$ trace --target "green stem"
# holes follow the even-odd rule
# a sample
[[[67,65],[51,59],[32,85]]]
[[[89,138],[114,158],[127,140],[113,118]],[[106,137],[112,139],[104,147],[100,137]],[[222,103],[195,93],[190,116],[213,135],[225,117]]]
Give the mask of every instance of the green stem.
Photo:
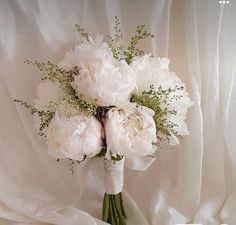
[[[120,195],[119,194],[115,194],[117,195],[114,195],[115,206],[119,217],[121,223],[119,224],[123,225],[127,224],[125,222],[125,218],[123,213],[122,210]]]
[[[125,218],[126,220],[126,216],[124,210],[123,204],[122,197],[121,193],[120,193],[113,195],[105,193],[104,195],[103,204],[103,221],[111,224],[112,225],[126,225]]]
[[[124,207],[123,201],[122,192],[119,193],[120,201],[120,202],[122,213],[125,219],[127,218]]]
[[[105,193],[104,195],[103,204],[103,212],[102,217],[104,222],[108,222],[109,210],[109,195]]]
[[[112,206],[114,214],[115,220],[117,225],[120,225],[119,221],[119,217],[118,213],[116,209],[115,199],[114,196],[116,195],[111,195],[110,197],[112,204]]]
[[[109,198],[110,196],[109,200],[109,204],[110,208],[109,206],[110,210],[108,211],[110,211],[109,215],[111,218],[111,224],[114,225],[119,225],[115,223],[114,213],[114,209],[112,203],[112,197],[110,194]]]

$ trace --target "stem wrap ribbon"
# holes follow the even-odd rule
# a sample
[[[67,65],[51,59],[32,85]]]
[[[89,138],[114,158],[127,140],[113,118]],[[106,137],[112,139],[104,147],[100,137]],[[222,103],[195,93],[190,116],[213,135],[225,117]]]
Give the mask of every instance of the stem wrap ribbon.
[[[150,155],[152,156],[137,156],[130,158],[122,159],[118,161],[115,161],[111,159],[105,159],[104,165],[105,169],[105,192],[108,194],[114,195],[119,193],[122,192],[124,180],[124,166],[130,169],[136,170],[139,171],[144,171],[148,169],[157,157]]]
[[[108,194],[113,194],[111,195],[117,194],[121,192],[123,188],[124,170],[124,158],[118,161],[111,160],[111,159],[109,160],[105,158],[105,164],[104,162],[105,168],[105,192]]]

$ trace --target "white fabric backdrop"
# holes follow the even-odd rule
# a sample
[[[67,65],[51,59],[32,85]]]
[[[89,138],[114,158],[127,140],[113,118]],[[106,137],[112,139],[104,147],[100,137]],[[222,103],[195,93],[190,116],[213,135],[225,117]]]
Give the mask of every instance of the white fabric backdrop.
[[[191,135],[185,138],[179,146],[171,148],[167,146],[156,154],[158,158],[149,170],[145,173],[126,170],[124,195],[128,217],[128,225],[173,225],[177,223],[201,223],[205,225],[217,225],[221,223],[236,224],[236,139],[234,135],[236,131],[236,83],[235,79],[236,67],[236,1],[231,0],[229,5],[220,5],[217,0],[138,0],[121,1],[103,0],[71,1],[61,0],[0,0],[0,151],[0,224],[29,224],[86,225],[105,224],[96,218],[101,218],[101,206],[104,188],[103,181],[103,161],[97,160],[92,163],[82,165],[76,169],[75,175],[71,175],[66,163],[59,163],[46,153],[45,141],[36,135],[31,115],[27,111],[13,103],[13,98],[21,98],[32,102],[36,95],[35,90],[40,80],[38,71],[22,63],[26,59],[34,59],[57,62],[62,58],[65,51],[76,43],[77,35],[73,30],[75,22],[80,24],[93,34],[98,33],[103,34],[112,33],[114,16],[117,15],[120,19],[124,34],[131,35],[137,24],[145,24],[155,35],[155,39],[142,42],[142,47],[159,56],[168,56],[171,61],[171,67],[186,83],[191,97],[195,104],[189,111],[188,120]]]

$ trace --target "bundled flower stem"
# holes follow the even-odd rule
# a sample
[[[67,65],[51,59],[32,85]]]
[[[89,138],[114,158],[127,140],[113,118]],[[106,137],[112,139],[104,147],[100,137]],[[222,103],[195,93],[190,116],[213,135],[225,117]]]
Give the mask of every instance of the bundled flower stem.
[[[122,192],[119,193],[114,195],[105,193],[104,195],[103,204],[103,221],[109,223],[113,225],[126,225],[125,218],[126,220],[126,215],[124,209],[122,197]]]
[[[126,220],[126,216],[123,204],[122,196],[122,192],[115,194],[109,194],[105,192],[103,200],[102,220],[113,225],[126,225],[125,218]],[[104,124],[106,113],[113,107],[98,107],[96,116],[99,121]],[[101,152],[97,156],[102,157],[100,156],[105,156],[106,150],[107,152],[106,145],[107,147],[106,140],[104,140],[104,146]],[[118,161],[122,159],[123,158],[117,155],[116,158],[112,157],[112,159],[114,162]]]

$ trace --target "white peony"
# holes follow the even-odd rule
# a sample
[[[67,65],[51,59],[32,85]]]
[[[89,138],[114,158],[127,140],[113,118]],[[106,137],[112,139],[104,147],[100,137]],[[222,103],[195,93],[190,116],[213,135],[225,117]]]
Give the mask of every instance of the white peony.
[[[153,119],[153,111],[145,107],[139,108],[136,107],[136,104],[130,104],[122,107],[115,107],[111,109],[107,112],[105,123],[105,127],[107,146],[107,157],[109,157],[109,152],[127,157],[139,156],[143,156],[150,155],[156,151],[156,147],[155,144],[157,140],[156,133],[156,127],[155,123]]]
[[[78,66],[81,72],[76,76],[74,81],[72,85],[78,93],[80,95],[87,101],[94,101],[97,105],[102,106],[118,106],[128,101],[133,90],[134,86],[134,76],[131,67],[124,61],[118,61],[114,59],[111,49],[108,47],[107,43],[103,42],[101,38],[97,37],[94,42],[90,37],[90,40],[77,46],[74,51],[69,51],[59,65],[61,68],[68,70],[72,69],[74,66]]]
[[[135,84],[136,84],[134,92],[136,94],[140,94],[144,91],[148,91],[149,90],[151,85],[156,89],[160,86],[165,90],[171,87],[175,87],[177,85],[181,85],[182,83],[178,77],[173,72],[169,72],[169,59],[165,58],[159,58],[151,57],[151,56],[147,54],[143,56],[136,57],[131,64],[131,66],[133,69],[135,76]]]
[[[99,153],[101,149],[102,141],[102,124],[94,117],[86,117],[82,115],[77,115],[70,117],[63,115],[61,115],[57,112],[56,112],[48,127],[47,132],[47,139],[48,153],[57,158],[69,158],[75,160],[82,160],[85,156],[92,157]]]
[[[192,104],[185,88],[185,84],[178,78],[174,72],[169,72],[169,59],[165,58],[156,58],[146,54],[146,55],[139,57],[135,58],[131,65],[134,71],[135,77],[135,81],[136,85],[134,93],[138,95],[145,91],[151,90],[150,89],[151,84],[156,91],[160,85],[163,90],[173,89],[176,86],[181,87],[182,85],[183,89],[181,90],[176,90],[175,92],[171,92],[168,99],[166,99],[166,102],[161,104],[162,109],[174,110],[178,111],[176,115],[168,115],[166,118],[168,122],[172,122],[178,125],[174,127],[176,132],[180,135],[185,135],[189,134],[185,120],[186,118],[187,110]],[[171,134],[169,143],[173,145],[180,143],[178,139],[172,132]],[[175,98],[171,99],[173,95],[182,97],[179,99]]]

